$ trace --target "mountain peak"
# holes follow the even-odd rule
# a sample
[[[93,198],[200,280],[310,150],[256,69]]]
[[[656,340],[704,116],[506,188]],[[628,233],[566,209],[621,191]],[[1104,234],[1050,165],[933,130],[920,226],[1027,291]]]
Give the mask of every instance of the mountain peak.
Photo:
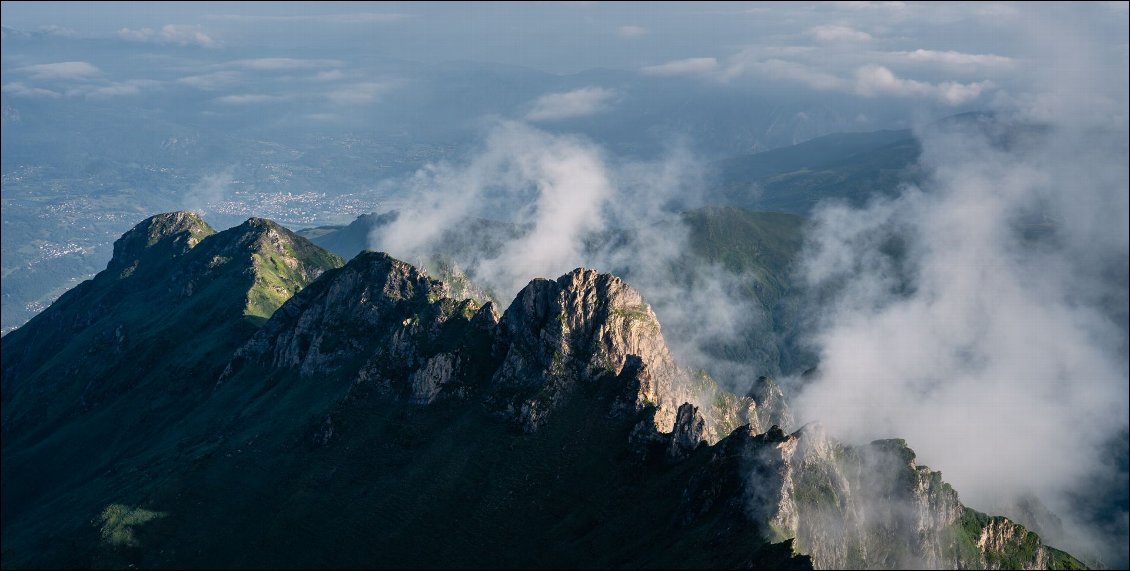
[[[669,434],[675,428],[679,408],[685,403],[693,404],[704,419],[703,438],[713,443],[748,421],[748,411],[756,408],[752,400],[725,393],[706,373],[679,369],[671,355],[654,311],[639,292],[617,276],[580,267],[554,280],[534,279],[520,292],[501,318],[502,337],[510,344],[492,381],[496,387],[518,389],[521,401],[514,404],[524,428],[532,432],[554,407],[581,383],[628,383],[620,389],[632,392],[623,396],[630,409],[656,408],[649,429]]]
[[[195,247],[203,238],[215,234],[215,230],[204,221],[197,213],[190,211],[177,211],[154,215],[137,224],[114,243],[114,252],[109,267],[123,272],[123,276],[132,273],[142,258],[152,255],[168,258],[180,256]]]
[[[261,218],[250,218],[242,224],[219,233],[206,242],[206,251],[202,251],[187,279],[194,280],[234,261],[238,262],[237,266],[249,265],[253,281],[247,290],[245,316],[265,320],[289,298],[330,268],[340,267],[344,262],[339,257],[314,245],[304,238],[273,221]]]

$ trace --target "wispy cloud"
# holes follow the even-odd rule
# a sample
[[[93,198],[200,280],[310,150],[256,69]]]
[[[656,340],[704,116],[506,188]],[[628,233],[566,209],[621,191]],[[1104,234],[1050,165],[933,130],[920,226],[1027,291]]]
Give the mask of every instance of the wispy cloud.
[[[801,84],[810,88],[823,91],[834,90],[844,90],[848,84],[844,79],[834,74],[826,72],[798,62],[777,58],[761,59],[751,58],[747,60],[738,59],[725,70],[724,77],[735,77],[748,74],[778,81],[784,81]]]
[[[868,42],[873,39],[871,34],[853,28],[845,25],[821,25],[809,29],[809,35],[819,42],[828,43],[843,43]]]
[[[602,112],[608,109],[611,103],[618,95],[616,91],[600,87],[586,87],[567,92],[559,93],[553,93],[542,96],[535,101],[531,110],[526,116],[527,121],[553,121],[587,116]]]
[[[227,105],[245,105],[280,102],[290,98],[286,96],[263,94],[236,94],[219,97],[214,99],[217,103]]]
[[[120,38],[131,41],[188,46],[193,45],[208,48],[219,48],[221,43],[198,27],[182,25],[168,24],[157,30],[149,28],[136,29],[122,28],[117,34]]]
[[[841,8],[853,10],[865,10],[886,8],[889,9],[900,9],[908,7],[905,2],[897,1],[838,1],[830,3]]]
[[[330,92],[326,95],[332,103],[340,105],[349,105],[368,104],[376,102],[382,95],[394,87],[393,82],[381,82],[373,81],[352,84]]]
[[[702,75],[711,73],[717,70],[719,66],[718,59],[711,57],[699,57],[676,60],[661,64],[652,66],[642,67],[641,72],[646,75],[659,76]]]
[[[618,28],[617,35],[622,38],[629,39],[639,38],[647,34],[648,30],[643,27],[635,25],[626,25]]]
[[[352,13],[320,14],[288,15],[248,14],[219,14],[205,16],[209,19],[216,20],[242,22],[296,22],[342,24],[365,24],[398,22],[411,18],[412,14],[402,13],[356,12]]]
[[[29,86],[21,82],[12,82],[3,85],[2,92],[11,96],[33,98],[58,98],[62,96],[60,93],[47,89]]]
[[[282,71],[316,69],[331,67],[339,67],[344,65],[342,61],[331,59],[311,59],[279,57],[261,58],[234,60],[220,65],[226,68],[259,71]]]
[[[992,86],[991,82],[986,81],[967,83],[951,81],[936,83],[899,78],[889,69],[882,66],[871,65],[858,68],[854,86],[855,92],[865,97],[871,97],[879,95],[890,95],[904,97],[928,97],[949,106],[959,105],[977,99],[984,90]]]
[[[203,74],[188,76],[177,79],[176,83],[197,89],[208,91],[213,91],[236,84],[242,79],[241,73],[237,71],[217,71]]]
[[[319,81],[335,81],[343,79],[346,77],[345,73],[338,69],[331,70],[323,71],[317,73],[313,78]]]
[[[953,51],[941,51],[922,49],[899,53],[895,54],[914,62],[940,63],[947,66],[960,67],[1004,67],[1011,66],[1016,62],[1012,58],[991,54],[976,54]]]
[[[62,62],[27,66],[15,69],[14,71],[25,73],[36,79],[63,79],[88,78],[101,74],[101,70],[92,64],[82,61],[68,61]]]

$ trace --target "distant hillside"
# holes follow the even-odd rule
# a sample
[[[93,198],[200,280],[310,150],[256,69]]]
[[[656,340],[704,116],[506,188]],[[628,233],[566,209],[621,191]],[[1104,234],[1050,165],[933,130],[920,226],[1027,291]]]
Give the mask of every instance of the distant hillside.
[[[921,150],[920,145],[908,129],[859,133],[843,133],[824,136],[796,145],[718,161],[712,168],[712,191],[717,202],[761,210],[774,210],[806,215],[820,200],[841,200],[854,205],[862,205],[872,194],[893,194],[901,184],[918,180],[920,175],[916,164]]]

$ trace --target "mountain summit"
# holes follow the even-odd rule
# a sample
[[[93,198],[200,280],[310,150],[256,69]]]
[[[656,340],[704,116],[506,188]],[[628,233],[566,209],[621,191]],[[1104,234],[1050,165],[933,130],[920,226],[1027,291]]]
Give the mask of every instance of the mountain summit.
[[[387,254],[364,251],[347,263],[270,221],[255,219],[217,234],[191,212],[150,218],[123,236],[108,269],[70,292],[26,326],[3,338],[3,538],[5,567],[621,567],[768,568],[854,567],[1073,568],[1080,564],[1013,522],[967,509],[938,473],[916,464],[913,452],[900,440],[848,447],[815,427],[792,428],[783,390],[768,378],[758,379],[747,396],[730,395],[703,372],[682,369],[671,355],[656,316],[641,294],[617,277],[581,267],[554,280],[533,279],[500,315],[493,304],[455,298],[446,284]]]

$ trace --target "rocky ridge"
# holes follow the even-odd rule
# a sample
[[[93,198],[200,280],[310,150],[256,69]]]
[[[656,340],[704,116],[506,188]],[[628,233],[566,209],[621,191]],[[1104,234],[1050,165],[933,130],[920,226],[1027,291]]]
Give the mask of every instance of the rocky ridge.
[[[293,298],[237,355],[263,366],[289,368],[308,378],[344,374],[353,380],[352,393],[365,386],[421,406],[443,398],[479,401],[528,433],[538,432],[584,387],[604,387],[610,396],[607,415],[639,419],[629,438],[628,446],[640,460],[673,466],[699,453],[708,454],[707,468],[687,486],[680,511],[688,523],[720,509],[736,521],[749,521],[763,528],[770,542],[791,541],[797,553],[810,555],[816,568],[992,568],[1004,559],[1038,567],[1070,567],[1078,563],[1068,556],[1049,557],[1050,548],[1020,545],[1030,532],[1005,520],[969,527],[974,511],[962,506],[956,492],[937,473],[915,463],[915,454],[900,440],[877,441],[861,448],[844,445],[827,436],[817,424],[788,434],[779,427],[794,424],[782,388],[770,378],[758,377],[744,398],[726,393],[703,374],[681,370],[671,356],[654,313],[640,294],[617,277],[579,268],[555,280],[534,279],[500,317],[492,305],[448,298],[448,288],[410,265],[379,253],[366,252]],[[316,438],[325,442],[333,434],[323,429]]]
[[[745,396],[730,395],[703,372],[682,370],[672,358],[655,315],[640,293],[615,276],[579,268],[555,280],[534,279],[501,315],[493,304],[464,299],[420,269],[379,252],[364,252],[345,264],[270,221],[254,220],[215,234],[193,214],[176,213],[147,220],[121,239],[120,257],[92,282],[75,290],[18,336],[4,338],[5,547],[17,528],[8,523],[54,517],[34,495],[86,486],[99,511],[126,489],[151,512],[173,514],[140,539],[161,548],[145,552],[154,567],[216,562],[175,547],[205,541],[215,549],[242,548],[262,528],[270,531],[255,541],[277,542],[300,522],[334,513],[319,546],[350,544],[360,554],[405,545],[402,562],[419,562],[412,538],[355,526],[374,517],[408,520],[424,545],[438,536],[480,547],[484,565],[520,546],[561,549],[553,560],[584,566],[615,559],[574,559],[572,546],[617,536],[605,549],[646,567],[702,556],[703,565],[853,567],[1072,568],[1079,563],[1014,523],[967,509],[939,474],[919,465],[904,441],[888,440],[855,447],[836,442],[814,424],[795,431],[783,388],[767,376],[756,379]],[[42,396],[57,377],[52,403],[81,395],[82,410],[59,416],[79,429],[55,451],[33,438],[44,399],[8,388],[22,370]],[[51,360],[26,349],[58,344],[58,362],[74,363],[102,351],[106,334],[120,346],[89,379],[38,368]],[[10,466],[61,461],[76,468],[78,481],[29,481]],[[670,548],[660,559],[616,533],[623,528],[648,534]],[[109,471],[101,458],[84,465],[80,451],[106,441],[117,459]],[[248,519],[224,523],[226,503],[206,508],[213,497],[240,503]],[[136,551],[111,551],[110,567],[143,561]],[[112,422],[90,429],[85,412],[111,411]],[[465,515],[469,524],[452,527],[434,513]],[[174,444],[148,445],[149,434],[168,434]],[[25,370],[10,358],[13,350],[33,357]],[[172,354],[167,349],[187,334],[194,342]],[[84,325],[84,303],[103,312]],[[118,448],[113,439],[123,425],[131,437]],[[117,470],[141,449],[132,470]],[[331,526],[338,516],[352,518],[340,530]],[[278,524],[262,519],[263,508],[275,513]],[[519,521],[507,536],[492,530]],[[158,406],[152,396],[176,394]],[[340,535],[347,528],[374,534]],[[241,559],[251,567],[268,559]]]

